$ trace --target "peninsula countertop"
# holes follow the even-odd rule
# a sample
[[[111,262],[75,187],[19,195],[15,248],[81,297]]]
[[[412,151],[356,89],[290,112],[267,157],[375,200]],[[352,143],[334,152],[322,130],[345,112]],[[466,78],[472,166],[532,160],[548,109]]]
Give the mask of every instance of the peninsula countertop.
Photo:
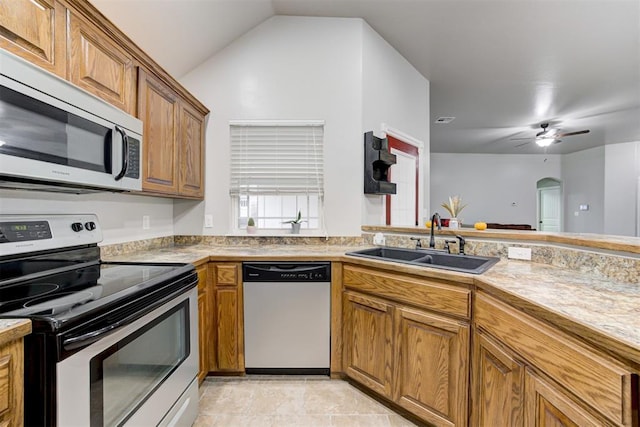
[[[106,260],[119,261],[182,262],[200,265],[209,261],[230,262],[265,260],[318,260],[348,262],[408,274],[468,284],[500,297],[520,309],[536,316],[601,347],[607,348],[635,363],[640,364],[640,284],[621,283],[594,275],[539,263],[503,259],[482,275],[475,275],[355,257],[344,254],[364,247],[361,246],[303,245],[222,246],[193,245],[189,246],[175,246],[159,249],[129,253],[110,257]]]

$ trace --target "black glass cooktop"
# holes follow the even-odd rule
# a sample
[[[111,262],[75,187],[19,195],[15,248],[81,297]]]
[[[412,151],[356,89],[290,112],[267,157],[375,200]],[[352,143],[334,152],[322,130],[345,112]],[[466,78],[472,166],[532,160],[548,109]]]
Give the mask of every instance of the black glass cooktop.
[[[181,264],[99,263],[84,266],[84,267],[37,277],[16,283],[0,284],[0,317],[54,318],[60,321],[77,316],[92,310],[122,301],[134,295],[152,292],[159,285],[180,275],[185,266]]]

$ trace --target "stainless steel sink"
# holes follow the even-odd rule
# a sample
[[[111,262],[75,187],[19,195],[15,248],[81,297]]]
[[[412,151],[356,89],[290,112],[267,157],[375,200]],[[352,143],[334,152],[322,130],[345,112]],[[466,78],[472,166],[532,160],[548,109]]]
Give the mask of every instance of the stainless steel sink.
[[[500,260],[496,257],[484,257],[478,256],[450,254],[443,251],[428,249],[413,249],[382,247],[378,247],[346,253],[350,255],[366,258],[397,262],[419,266],[423,266],[475,274],[480,274],[484,272]]]

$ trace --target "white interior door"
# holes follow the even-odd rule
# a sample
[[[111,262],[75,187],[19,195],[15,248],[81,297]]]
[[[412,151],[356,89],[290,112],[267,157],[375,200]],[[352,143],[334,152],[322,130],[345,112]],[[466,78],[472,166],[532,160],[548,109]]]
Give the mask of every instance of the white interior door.
[[[391,153],[396,155],[396,163],[391,168],[392,181],[396,184],[396,194],[392,196],[391,211],[391,225],[396,226],[415,226],[416,199],[416,157],[399,150],[392,148]]]
[[[539,201],[539,230],[542,231],[553,231],[551,232],[561,231],[561,187],[548,187],[538,189]]]

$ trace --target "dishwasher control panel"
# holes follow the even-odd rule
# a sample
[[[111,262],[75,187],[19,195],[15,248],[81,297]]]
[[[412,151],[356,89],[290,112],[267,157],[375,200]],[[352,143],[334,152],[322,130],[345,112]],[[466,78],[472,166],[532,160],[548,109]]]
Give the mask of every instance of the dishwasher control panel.
[[[331,262],[289,262],[263,261],[261,262],[251,262],[243,263],[243,282],[331,282]]]

